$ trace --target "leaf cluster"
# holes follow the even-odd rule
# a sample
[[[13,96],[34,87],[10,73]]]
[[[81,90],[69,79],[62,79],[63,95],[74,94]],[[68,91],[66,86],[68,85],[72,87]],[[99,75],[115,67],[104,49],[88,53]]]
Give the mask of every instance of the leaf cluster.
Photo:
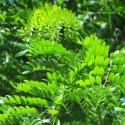
[[[32,14],[30,14],[27,22],[28,22],[24,29],[25,30],[21,30],[18,32],[23,35],[25,40],[28,40],[32,38],[37,40],[39,37],[39,39],[43,38],[47,40],[60,42],[61,40],[65,39],[69,40],[76,41],[78,37],[80,37],[79,33],[80,23],[77,19],[75,15],[75,14],[68,10],[66,8],[62,9],[55,5],[52,6],[52,5],[45,4],[45,7],[38,8],[34,10]]]
[[[29,80],[24,80],[24,82],[18,83],[10,82],[10,85],[17,91],[12,95],[7,95],[1,99],[6,106],[7,107],[3,107],[2,112],[0,115],[0,124],[3,125],[9,124],[11,125],[18,124],[23,125],[27,125],[31,124],[40,125],[45,123],[56,124],[60,122],[64,124],[66,123],[62,120],[65,118],[65,120],[74,119],[68,122],[75,123],[78,121],[82,124],[89,125],[87,124],[105,125],[105,124],[109,125],[113,124],[115,125],[124,124],[124,112],[125,112],[123,104],[120,100],[123,95],[124,97],[124,84],[125,80],[124,63],[125,58],[124,51],[119,51],[112,53],[109,57],[109,46],[102,40],[92,35],[81,40],[77,32],[80,28],[78,24],[78,21],[73,13],[65,9],[61,9],[54,5],[55,6],[47,5],[47,4],[42,8],[36,9],[30,17],[29,22],[26,26],[24,30],[21,31],[26,38],[29,38],[29,41],[24,44],[17,44],[23,50],[16,55],[18,57],[24,55],[29,56],[29,61],[23,66],[24,70],[23,74],[31,73],[33,77]],[[76,41],[74,49],[68,49],[68,47],[63,45],[63,41],[65,42],[69,37],[72,42],[72,40]],[[61,26],[65,27],[64,32],[64,40],[59,43],[61,34],[59,30]]]

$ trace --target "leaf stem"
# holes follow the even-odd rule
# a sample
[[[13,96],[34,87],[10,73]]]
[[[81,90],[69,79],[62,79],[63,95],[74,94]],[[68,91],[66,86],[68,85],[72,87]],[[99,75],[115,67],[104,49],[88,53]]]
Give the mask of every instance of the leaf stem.
[[[101,116],[100,107],[98,106],[97,110],[99,119],[100,125],[103,125]]]

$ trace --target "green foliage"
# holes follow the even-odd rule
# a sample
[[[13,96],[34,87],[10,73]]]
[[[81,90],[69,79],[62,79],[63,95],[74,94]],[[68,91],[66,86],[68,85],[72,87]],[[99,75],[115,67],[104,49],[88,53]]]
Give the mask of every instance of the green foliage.
[[[91,35],[83,39],[80,33],[80,27],[79,22],[74,14],[66,9],[62,9],[56,6],[45,4],[45,7],[35,9],[29,17],[28,21],[25,25],[24,29],[18,30],[24,38],[24,43],[15,43],[16,46],[20,47],[22,51],[16,54],[16,57],[26,56],[28,59],[23,66],[24,70],[22,77],[25,73],[25,75],[31,74],[31,77],[17,83],[12,80],[9,83],[14,90],[14,92],[1,97],[1,102],[0,125],[6,125],[8,124],[13,125],[17,124],[22,125],[40,125],[45,123],[54,124],[54,125],[60,122],[65,125],[68,124],[93,125],[91,124],[100,125],[114,125],[125,124],[125,112],[123,103],[119,100],[124,97],[125,85],[124,87],[125,78],[124,65],[125,57],[124,50],[113,53],[109,56],[109,47],[103,40],[99,39],[93,35]],[[120,12],[120,7],[115,10]],[[102,0],[100,4],[104,4]],[[72,45],[72,47],[68,46]]]
[[[124,87],[123,86],[125,75],[119,74],[119,83],[113,78],[115,74],[122,73],[123,69],[120,67],[123,63],[120,62],[120,65],[118,65],[120,68],[117,72],[113,64],[119,64],[115,61],[116,56],[112,55],[110,60],[108,57],[109,46],[106,46],[105,42],[91,35],[90,37],[86,37],[86,39],[82,41],[77,41],[82,47],[80,51],[74,55],[75,54],[69,51],[71,50],[67,51],[61,44],[55,42],[53,43],[45,40],[41,40],[41,42],[30,41],[27,46],[27,55],[32,57],[32,62],[27,62],[28,66],[25,66],[26,69],[25,74],[28,70],[28,73],[36,70],[41,71],[47,71],[43,74],[47,77],[41,77],[41,82],[37,81],[25,80],[24,83],[19,84],[11,83],[11,84],[22,96],[17,95],[7,96],[3,98],[5,103],[18,106],[19,105],[22,107],[9,107],[9,111],[5,110],[3,116],[1,113],[1,121],[3,125],[10,121],[8,118],[8,115],[11,120],[11,123],[15,124],[20,117],[20,121],[24,122],[23,119],[24,115],[27,117],[31,116],[31,122],[34,122],[34,116],[38,118],[37,124],[41,124],[44,119],[45,121],[45,116],[49,115],[50,121],[55,124],[55,118],[61,119],[60,114],[63,107],[69,114],[72,112],[72,108],[73,104],[77,103],[79,107],[86,116],[85,121],[82,121],[82,116],[80,116],[82,122],[86,124],[92,124],[93,122],[99,124],[110,124],[119,123],[123,123],[122,119],[121,114],[124,110],[119,100],[121,92],[119,94],[119,90]],[[53,57],[56,57],[54,61],[57,61],[57,65],[52,66],[51,63]],[[117,54],[117,58],[124,60],[124,56],[119,52],[119,54]],[[107,118],[113,119],[111,122],[105,123]],[[96,47],[101,48],[101,52],[96,50]],[[44,112],[43,118],[39,116]],[[40,57],[42,57],[36,61],[34,59]],[[69,58],[68,62],[64,59]],[[46,60],[48,60],[48,64],[46,64]],[[111,78],[111,74],[115,73]],[[26,93],[23,96],[22,93]],[[83,50],[84,52],[85,55],[83,55]],[[16,54],[19,56],[21,54]],[[56,63],[53,61],[54,64]]]
[[[25,22],[26,14],[25,15],[25,19],[23,14],[24,10],[17,8],[16,8],[11,4],[8,2],[4,2],[3,4],[2,0],[0,2],[0,65],[0,86],[1,96],[3,95],[10,94],[13,90],[9,84],[10,79],[12,81],[19,82],[24,80],[24,78],[21,74],[21,70],[20,66],[23,65],[24,61],[22,58],[18,59],[18,60],[14,58],[16,53],[17,53],[20,51],[19,48],[16,48],[15,45],[16,42],[22,42],[22,41],[18,36],[16,32],[17,32],[17,29],[20,29]],[[14,8],[16,9],[11,9]]]
[[[78,31],[80,27],[80,23],[77,19],[75,15],[70,11],[64,8],[65,9],[62,9],[56,6],[57,5],[52,6],[52,5],[45,4],[45,7],[40,8],[33,11],[33,14],[30,15],[28,21],[28,26],[27,24],[23,31],[21,30],[19,31],[23,33],[21,34],[28,37],[25,38],[26,40],[32,38],[37,40],[39,38],[44,38],[51,41],[57,41],[59,42],[62,38],[63,35],[64,39],[69,39],[75,41],[76,41],[77,38],[79,34]]]

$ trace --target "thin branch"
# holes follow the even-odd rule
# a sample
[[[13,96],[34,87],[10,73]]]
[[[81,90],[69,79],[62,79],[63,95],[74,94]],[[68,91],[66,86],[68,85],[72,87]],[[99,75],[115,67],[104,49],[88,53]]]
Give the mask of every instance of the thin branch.
[[[97,110],[99,119],[100,125],[103,125],[101,115],[100,107],[98,106]]]
[[[120,33],[116,31],[117,35],[114,42],[111,46],[109,53],[109,55],[116,50],[116,47],[122,43],[123,39],[125,39],[125,28],[124,31],[121,33]]]
[[[5,27],[9,28],[13,27],[11,28],[16,27],[21,27],[23,26],[18,24],[17,26],[17,24],[9,23],[5,23],[1,22],[0,25],[1,28],[5,28]]]
[[[56,0],[49,0],[52,5],[56,4]]]
[[[103,12],[95,12],[95,14],[104,15],[116,15],[118,13],[114,12],[107,12],[109,13]]]
[[[11,3],[12,3],[19,7],[23,9],[26,9],[26,7],[22,4],[19,2],[15,0],[11,1]]]

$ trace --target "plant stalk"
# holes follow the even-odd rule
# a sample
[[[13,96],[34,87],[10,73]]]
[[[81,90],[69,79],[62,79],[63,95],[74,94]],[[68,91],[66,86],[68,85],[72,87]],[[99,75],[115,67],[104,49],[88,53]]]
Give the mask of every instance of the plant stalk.
[[[103,124],[101,116],[100,107],[98,106],[97,110],[99,119],[99,123],[101,124],[98,125],[103,125]]]

